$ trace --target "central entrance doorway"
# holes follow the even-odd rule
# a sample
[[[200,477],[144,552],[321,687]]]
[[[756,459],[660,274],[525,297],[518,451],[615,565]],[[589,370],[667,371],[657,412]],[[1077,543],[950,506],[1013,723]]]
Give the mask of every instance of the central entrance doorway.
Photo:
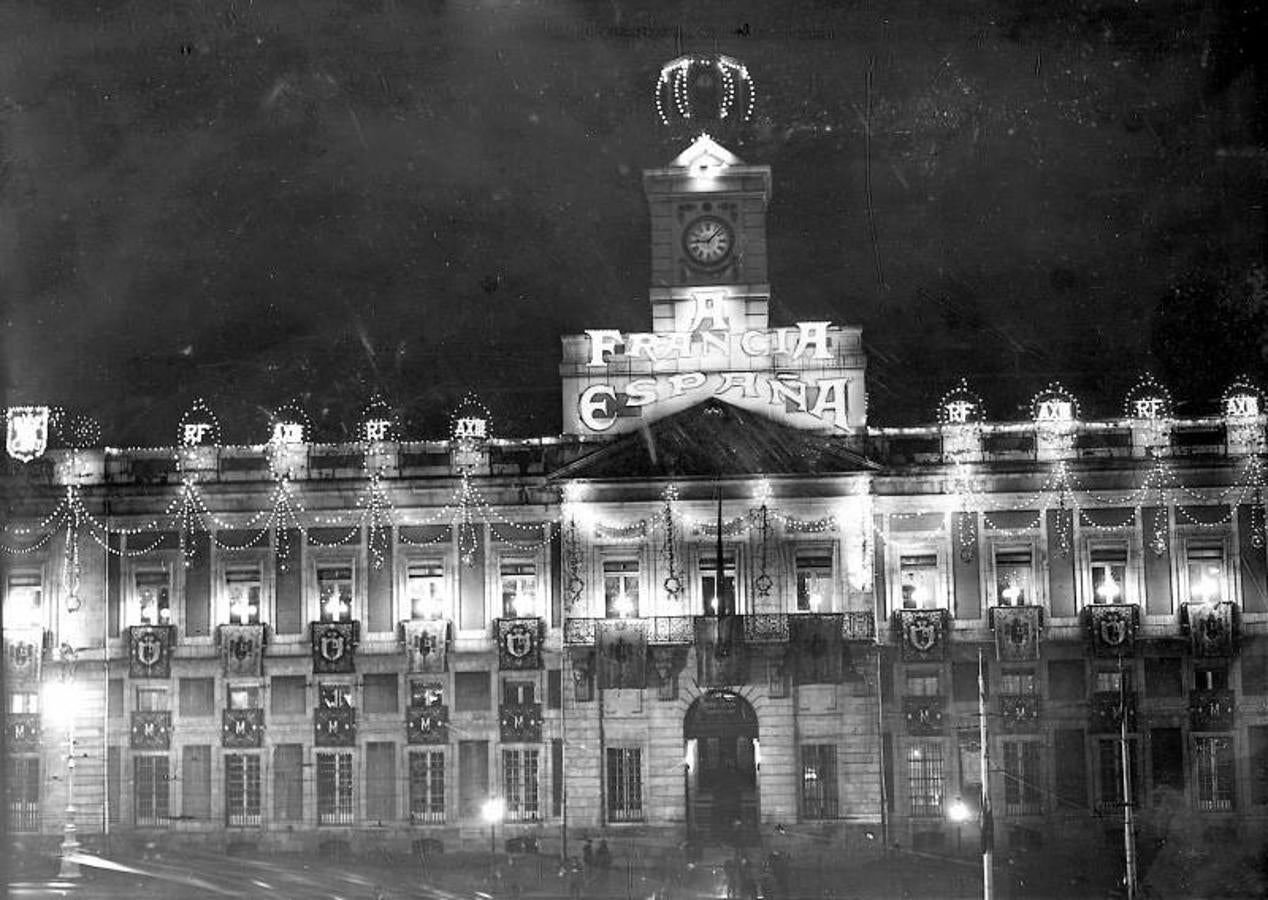
[[[719,690],[703,694],[689,708],[684,718],[685,757],[688,767],[686,782],[689,835],[698,843],[746,844],[757,838],[760,819],[757,773],[759,761],[758,725],[756,714],[747,700],[731,691]]]

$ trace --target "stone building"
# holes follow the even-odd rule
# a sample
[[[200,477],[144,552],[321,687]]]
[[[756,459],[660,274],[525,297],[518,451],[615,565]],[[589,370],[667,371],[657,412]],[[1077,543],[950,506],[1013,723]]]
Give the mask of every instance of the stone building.
[[[867,426],[861,330],[819,321],[770,325],[765,226],[772,176],[703,136],[644,182],[651,213],[651,332],[597,328],[562,340],[563,436],[497,440],[477,403],[457,409],[446,441],[402,440],[386,411],[370,409],[353,445],[310,444],[301,411],[279,410],[265,444],[224,446],[210,410],[191,408],[172,448],[45,448],[40,409],[11,409],[3,545],[7,810],[14,835],[56,843],[70,814],[80,834],[278,848],[379,844],[452,847],[494,829],[499,841],[550,849],[599,831],[654,847],[742,842],[862,856],[886,840],[935,851],[978,839],[977,818],[949,820],[957,797],[975,812],[983,796],[979,708],[986,708],[995,845],[1013,852],[1097,843],[1122,823],[1124,787],[1146,826],[1227,848],[1262,840],[1268,752],[1268,574],[1264,535],[1261,396],[1252,385],[1232,385],[1214,416],[1177,420],[1164,388],[1143,380],[1116,420],[1086,421],[1060,384],[1038,391],[1028,421],[991,423],[967,385],[948,391],[929,424],[887,429]]]

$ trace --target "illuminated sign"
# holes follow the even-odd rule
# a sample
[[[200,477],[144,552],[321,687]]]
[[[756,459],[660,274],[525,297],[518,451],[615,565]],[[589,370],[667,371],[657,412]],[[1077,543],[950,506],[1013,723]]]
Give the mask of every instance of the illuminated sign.
[[[1231,418],[1252,418],[1259,415],[1259,405],[1258,398],[1251,394],[1237,394],[1227,398],[1225,402],[1225,415]]]
[[[185,423],[182,427],[182,446],[197,446],[202,444],[207,436],[212,431],[212,424],[204,422]]]
[[[304,442],[304,427],[301,423],[285,422],[279,422],[274,425],[272,436],[272,443],[285,445],[300,444]]]
[[[826,322],[804,322],[781,328],[736,328],[733,323],[742,320],[742,304],[729,302],[708,292],[699,292],[676,309],[675,329],[646,333],[628,333],[613,329],[590,329],[575,338],[565,339],[565,429],[582,434],[619,433],[713,398],[781,420],[794,427],[821,430],[847,429],[864,425],[863,366],[859,332],[835,327]]]
[[[644,359],[653,361],[718,358],[732,358],[737,349],[744,357],[762,357],[784,355],[791,359],[807,357],[819,360],[831,360],[832,355],[829,349],[829,322],[808,322],[789,328],[736,332],[709,330],[657,333],[625,333],[609,329],[587,329],[591,351],[588,365],[592,367],[607,366],[611,354],[618,353],[631,360]]]
[[[7,434],[6,443],[7,451],[12,458],[22,462],[28,462],[42,455],[47,448],[50,414],[49,407],[10,407],[7,411]]]

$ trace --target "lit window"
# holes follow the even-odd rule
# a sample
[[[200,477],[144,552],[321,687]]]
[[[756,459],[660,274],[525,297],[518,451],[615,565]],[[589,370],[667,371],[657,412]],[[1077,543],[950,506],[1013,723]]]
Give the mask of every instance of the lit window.
[[[540,752],[536,750],[522,749],[503,750],[503,781],[506,819],[510,821],[536,821],[540,816],[538,774]]]
[[[817,612],[829,610],[832,604],[832,581],[833,569],[831,554],[797,552],[795,560],[797,595],[797,611],[802,612]]]
[[[1005,814],[1010,816],[1038,814],[1042,812],[1042,801],[1039,744],[1033,741],[1015,741],[1005,740],[1003,744],[1004,784],[1004,800]]]
[[[1127,552],[1125,545],[1115,547],[1093,547],[1090,551],[1090,557],[1092,588],[1092,603],[1097,604],[1116,604],[1128,601],[1126,588]]]
[[[133,773],[135,824],[139,826],[167,825],[170,813],[170,771],[168,756],[134,756],[134,773]]]
[[[170,595],[170,574],[165,570],[144,570],[135,572],[135,582],[139,613],[139,625],[165,625],[171,623]]]
[[[226,591],[229,605],[229,623],[234,624],[256,624],[260,623],[261,573],[259,564],[237,565],[227,568],[225,574]]]
[[[906,678],[906,696],[939,696],[939,676],[935,673],[907,673]]]
[[[1223,599],[1225,571],[1224,549],[1222,543],[1196,542],[1187,544],[1187,562],[1189,598],[1192,602],[1210,603]]]
[[[1037,675],[1032,671],[1005,671],[1000,674],[1000,693],[1007,695],[1032,695],[1037,693],[1038,689]]]
[[[407,584],[406,588],[410,609],[410,618],[416,620],[441,619],[445,615],[444,576],[443,564],[438,561],[410,563],[407,570]]]
[[[9,695],[9,714],[26,714],[39,712],[38,693],[34,691],[11,691]]]
[[[229,709],[241,710],[261,708],[261,690],[259,686],[251,685],[229,685],[227,689],[227,705]]]
[[[1011,547],[1007,548],[996,548],[994,553],[996,576],[996,595],[998,606],[1021,606],[1033,603],[1032,582],[1032,549],[1028,547]]]
[[[703,614],[708,615],[736,612],[735,569],[735,556],[731,553],[724,553],[722,564],[721,598],[723,602],[719,605],[718,576],[718,566],[716,552],[701,556],[699,564],[700,572],[701,595],[703,602]]]
[[[940,593],[938,589],[938,571],[937,556],[933,554],[900,555],[900,575],[901,603],[903,609],[916,609],[939,608],[943,605],[940,601]]]
[[[803,819],[829,819],[838,817],[839,809],[837,774],[837,746],[830,744],[803,744],[801,748],[801,814]]]
[[[1131,691],[1131,683],[1130,674],[1127,670],[1121,671],[1114,669],[1105,669],[1095,671],[1094,690],[1099,693],[1117,693],[1121,690]]]
[[[320,609],[320,620],[324,622],[346,622],[352,620],[352,569],[349,565],[335,567],[321,567],[317,569]]]
[[[352,753],[316,753],[318,825],[348,825],[354,822],[354,791]]]
[[[226,823],[232,827],[246,827],[261,825],[261,764],[259,754],[226,754],[224,758],[224,772],[226,815]]]
[[[945,789],[945,777],[942,746],[939,742],[917,742],[910,746],[907,753],[908,790],[910,803],[910,814],[916,816],[941,816]]]
[[[612,822],[642,821],[644,817],[641,762],[641,748],[607,748],[607,808],[608,820]]]
[[[444,692],[442,684],[434,682],[412,681],[410,685],[410,707],[423,708],[439,707],[444,705]]]
[[[4,605],[4,622],[6,628],[15,628],[38,627],[42,624],[41,610],[42,598],[42,578],[39,572],[13,572],[8,575]]]
[[[320,706],[328,709],[349,708],[353,706],[352,686],[348,684],[330,683],[320,683],[318,694]]]
[[[1226,690],[1228,686],[1228,667],[1218,664],[1194,664],[1194,689],[1207,691],[1220,690]]]
[[[606,618],[622,618],[637,617],[639,613],[639,595],[638,591],[639,573],[638,561],[631,560],[605,560],[604,565],[605,612]]]
[[[416,751],[410,753],[409,772],[410,817],[412,822],[436,824],[445,822],[445,759],[443,751]]]
[[[1233,810],[1235,773],[1232,738],[1224,736],[1196,736],[1194,740],[1194,757],[1197,809],[1205,811]]]
[[[518,561],[503,561],[500,569],[502,600],[502,617],[507,618],[532,617],[536,610],[537,576],[535,563]]]
[[[137,686],[136,691],[136,710],[141,711],[165,711],[169,709],[169,695],[167,687]]]

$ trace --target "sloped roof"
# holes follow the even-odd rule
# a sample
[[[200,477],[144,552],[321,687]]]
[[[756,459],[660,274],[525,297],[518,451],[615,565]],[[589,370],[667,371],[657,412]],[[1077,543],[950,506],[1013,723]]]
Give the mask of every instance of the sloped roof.
[[[803,475],[875,471],[878,466],[831,437],[792,428],[758,414],[740,409],[714,397],[707,401],[654,422],[643,429],[617,438],[611,443],[553,473],[552,478],[623,479],[670,477],[674,478],[761,475]]]

